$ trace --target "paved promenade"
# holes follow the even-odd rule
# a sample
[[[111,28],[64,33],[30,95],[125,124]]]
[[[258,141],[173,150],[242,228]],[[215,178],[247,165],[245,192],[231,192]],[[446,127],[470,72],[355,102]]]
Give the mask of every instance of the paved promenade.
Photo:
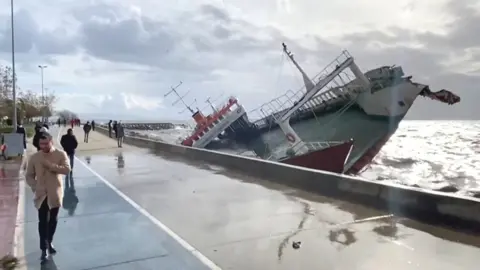
[[[111,270],[156,269],[259,269],[263,270],[284,269],[330,270],[381,269],[397,270],[404,269],[478,269],[480,238],[395,217],[383,212],[315,195],[233,173],[201,162],[193,163],[126,145],[117,149],[115,140],[93,132],[87,145],[83,143],[83,134],[76,133],[80,143],[74,170],[74,189],[70,183],[65,192],[64,207],[61,212],[55,243],[58,252],[47,266],[40,268],[38,244],[36,211],[33,206],[31,192],[21,184],[20,200],[24,205],[17,232],[17,255],[23,259],[23,269],[60,269],[71,270],[104,269]]]
[[[0,258],[6,254],[11,253],[13,242],[17,211],[18,194],[19,184],[21,177],[20,173],[21,160],[15,160],[3,161],[0,161]]]

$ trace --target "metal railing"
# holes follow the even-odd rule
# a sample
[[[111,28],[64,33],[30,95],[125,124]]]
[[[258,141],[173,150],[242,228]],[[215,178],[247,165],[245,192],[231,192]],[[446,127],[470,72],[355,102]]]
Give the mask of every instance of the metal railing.
[[[319,141],[317,142],[303,142],[304,148],[305,146],[308,150],[308,151],[302,154],[308,153],[328,148],[337,145],[344,143],[343,141]],[[282,148],[274,151],[268,156],[267,160],[270,160],[275,159],[275,160],[288,157],[287,153],[286,153],[290,148]],[[297,155],[299,153],[298,149],[297,151],[293,150],[294,155],[292,157]]]

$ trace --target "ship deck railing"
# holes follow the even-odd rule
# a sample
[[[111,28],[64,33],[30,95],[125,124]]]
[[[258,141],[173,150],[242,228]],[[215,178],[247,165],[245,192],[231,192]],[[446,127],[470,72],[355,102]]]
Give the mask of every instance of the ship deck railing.
[[[345,87],[356,79],[349,69],[344,69],[330,81],[312,98],[296,111],[294,115],[309,110],[320,110],[340,98],[349,98],[353,93],[359,91],[352,91],[352,87]],[[304,86],[297,91],[288,90],[283,94],[263,104],[259,107],[249,112],[252,117],[258,119],[255,123],[260,127],[268,126],[270,121],[275,121],[282,116],[299,101],[300,101],[307,91]],[[326,78],[337,70],[341,66],[352,58],[348,51],[344,51],[338,56],[311,80],[317,84],[322,83],[322,80]]]

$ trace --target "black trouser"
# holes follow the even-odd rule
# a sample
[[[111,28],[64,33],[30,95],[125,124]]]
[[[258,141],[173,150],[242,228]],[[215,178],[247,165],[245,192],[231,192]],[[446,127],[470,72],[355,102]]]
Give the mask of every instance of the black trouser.
[[[38,211],[38,219],[39,217],[38,227],[40,242],[40,250],[47,250],[49,246],[52,242],[56,230],[58,217],[59,207],[55,208],[49,209],[48,203],[48,199],[46,197]]]
[[[112,129],[110,128],[108,129],[109,135],[110,139],[112,136]]]
[[[89,132],[85,132],[84,138],[84,142],[88,143]]]
[[[74,160],[75,156],[72,152],[71,154],[67,154],[69,158],[70,166],[71,170],[70,171],[66,176],[66,178],[70,178],[70,180],[73,176],[73,174]]]

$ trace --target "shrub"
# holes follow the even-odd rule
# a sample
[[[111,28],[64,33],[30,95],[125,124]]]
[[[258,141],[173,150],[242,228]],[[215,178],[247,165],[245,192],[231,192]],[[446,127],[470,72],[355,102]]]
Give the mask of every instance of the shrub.
[[[13,129],[13,127],[11,126],[0,126],[0,134],[9,133],[11,133]],[[33,127],[27,126],[25,127],[26,131],[26,134],[28,138],[33,136],[35,132]]]

